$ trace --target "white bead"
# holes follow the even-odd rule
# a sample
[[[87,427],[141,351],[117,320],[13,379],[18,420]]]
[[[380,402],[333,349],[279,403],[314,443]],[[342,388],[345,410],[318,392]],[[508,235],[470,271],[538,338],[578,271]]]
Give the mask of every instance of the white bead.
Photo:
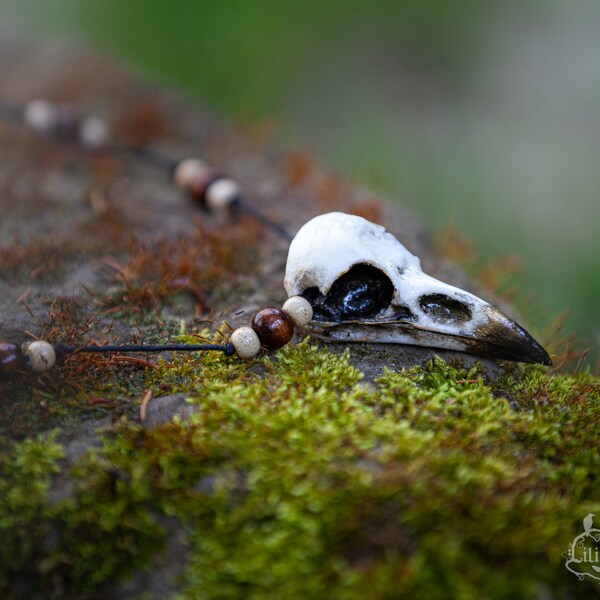
[[[240,327],[233,332],[230,337],[230,342],[234,347],[236,352],[239,357],[246,359],[252,358],[260,352],[261,347],[261,343],[259,338],[255,331],[250,327]]]
[[[47,342],[43,341],[33,341],[25,347],[25,355],[28,366],[31,370],[37,373],[40,373],[48,371],[53,367],[56,361],[56,354],[53,346]]]
[[[95,149],[101,148],[106,145],[110,137],[110,129],[105,120],[98,117],[86,117],[81,123],[79,133],[80,141],[86,148]]]
[[[240,196],[241,190],[237,182],[228,178],[220,178],[217,179],[209,185],[206,191],[206,203],[209,209],[217,210],[229,207]]]
[[[173,181],[179,188],[185,191],[188,191],[196,185],[199,179],[207,179],[211,176],[212,172],[209,166],[200,159],[190,158],[183,160],[178,163],[173,174]]]
[[[313,319],[313,309],[310,303],[306,299],[301,296],[292,296],[282,305],[282,310],[287,313],[297,327],[302,327],[308,324]]]
[[[58,116],[56,107],[50,101],[39,100],[33,100],[27,103],[24,109],[23,117],[25,124],[34,131],[38,133],[46,134],[52,132],[55,128],[57,124],[57,120]]]

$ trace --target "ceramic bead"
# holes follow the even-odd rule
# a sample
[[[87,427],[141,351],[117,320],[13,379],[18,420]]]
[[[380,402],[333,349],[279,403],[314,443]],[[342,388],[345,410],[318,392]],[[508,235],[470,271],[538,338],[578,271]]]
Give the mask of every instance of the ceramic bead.
[[[47,342],[43,341],[35,341],[28,344],[25,349],[25,356],[28,367],[33,371],[37,373],[40,373],[48,371],[53,367],[56,361],[56,354],[53,346]]]
[[[173,181],[180,189],[198,198],[203,199],[208,185],[214,175],[213,170],[201,160],[192,158],[181,160],[175,168],[173,175]]]
[[[261,346],[261,342],[256,332],[250,327],[240,327],[233,332],[230,337],[230,342],[234,347],[237,355],[242,358],[247,359],[252,358],[260,352]]]
[[[108,125],[105,120],[97,117],[86,117],[81,123],[79,133],[80,140],[83,146],[90,149],[100,149],[108,143],[110,136],[110,130]]]
[[[302,327],[308,324],[312,320],[313,314],[313,310],[311,304],[306,299],[301,296],[292,296],[284,303],[282,309],[292,320],[295,326]]]
[[[57,109],[52,103],[45,100],[38,99],[30,101],[26,104],[24,109],[23,118],[27,126],[37,133],[47,134],[52,132],[55,128],[57,124]]]
[[[240,197],[241,190],[237,182],[229,178],[222,177],[215,180],[207,186],[205,195],[207,207],[210,209],[217,210],[229,207],[236,200]]]

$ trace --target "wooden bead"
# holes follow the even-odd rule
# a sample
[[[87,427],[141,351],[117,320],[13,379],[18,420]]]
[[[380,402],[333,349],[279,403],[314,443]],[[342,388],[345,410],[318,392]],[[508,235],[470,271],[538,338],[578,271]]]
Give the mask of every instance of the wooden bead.
[[[75,106],[68,104],[61,104],[56,107],[56,133],[67,138],[77,138],[79,134],[79,130],[81,119],[79,112]]]
[[[236,354],[240,357],[246,359],[252,358],[260,352],[261,346],[261,342],[256,332],[250,327],[240,327],[232,333],[229,340],[235,349]]]
[[[282,309],[292,320],[297,327],[302,327],[308,324],[313,319],[313,310],[310,302],[301,296],[292,296],[284,303]]]
[[[282,347],[288,343],[292,338],[294,330],[294,325],[292,319],[282,310],[272,307],[267,307],[257,312],[252,321],[252,327],[256,332],[261,341],[262,345],[269,350],[274,350]]]
[[[25,357],[28,368],[36,373],[40,373],[48,371],[53,367],[56,361],[56,354],[53,346],[47,342],[43,341],[34,341],[27,345],[25,349]]]
[[[19,345],[6,341],[0,341],[0,379],[8,378],[9,377],[20,372],[25,371],[26,367],[26,360],[24,354]]]
[[[208,186],[205,194],[207,207],[212,210],[217,210],[227,208],[233,204],[240,196],[241,191],[239,185],[234,180],[224,177],[213,180]]]

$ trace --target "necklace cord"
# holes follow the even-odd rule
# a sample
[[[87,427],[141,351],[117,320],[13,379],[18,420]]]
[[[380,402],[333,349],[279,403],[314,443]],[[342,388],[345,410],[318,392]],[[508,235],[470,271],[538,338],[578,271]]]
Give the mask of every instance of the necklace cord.
[[[142,352],[153,353],[173,351],[195,352],[206,351],[222,351],[226,356],[230,356],[235,353],[235,349],[231,342],[223,345],[211,344],[177,344],[155,345],[137,345],[77,346],[59,343],[54,347],[58,355],[63,355],[86,352],[87,353],[106,353],[110,352],[127,353],[133,353]]]

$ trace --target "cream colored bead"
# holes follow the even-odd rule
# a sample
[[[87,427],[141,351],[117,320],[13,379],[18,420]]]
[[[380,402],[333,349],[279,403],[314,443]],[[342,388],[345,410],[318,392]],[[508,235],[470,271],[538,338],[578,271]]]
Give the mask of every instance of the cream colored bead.
[[[25,355],[28,367],[33,371],[37,373],[40,373],[48,371],[53,367],[56,361],[56,354],[53,346],[47,342],[43,341],[35,341],[28,344],[25,348]]]
[[[240,327],[233,332],[230,337],[230,342],[234,347],[236,352],[239,357],[246,359],[252,358],[260,352],[261,347],[261,343],[259,338],[255,331],[250,327]]]
[[[311,304],[306,299],[301,296],[292,296],[282,305],[282,310],[287,313],[297,327],[302,327],[308,324],[313,319],[313,310]]]
[[[237,182],[229,178],[221,178],[217,179],[209,185],[206,191],[206,203],[209,208],[215,210],[226,208],[230,206],[240,196],[241,190]]]
[[[173,174],[173,181],[179,188],[185,191],[189,191],[194,188],[199,180],[208,179],[211,175],[212,171],[208,165],[199,159],[191,158],[180,161]]]
[[[23,118],[26,125],[34,131],[38,133],[46,134],[52,132],[55,128],[57,124],[57,120],[58,116],[56,107],[49,101],[37,99],[27,103],[24,109]]]
[[[79,134],[80,141],[86,148],[95,149],[101,148],[108,143],[110,136],[110,129],[105,120],[97,117],[87,117],[81,122]]]

